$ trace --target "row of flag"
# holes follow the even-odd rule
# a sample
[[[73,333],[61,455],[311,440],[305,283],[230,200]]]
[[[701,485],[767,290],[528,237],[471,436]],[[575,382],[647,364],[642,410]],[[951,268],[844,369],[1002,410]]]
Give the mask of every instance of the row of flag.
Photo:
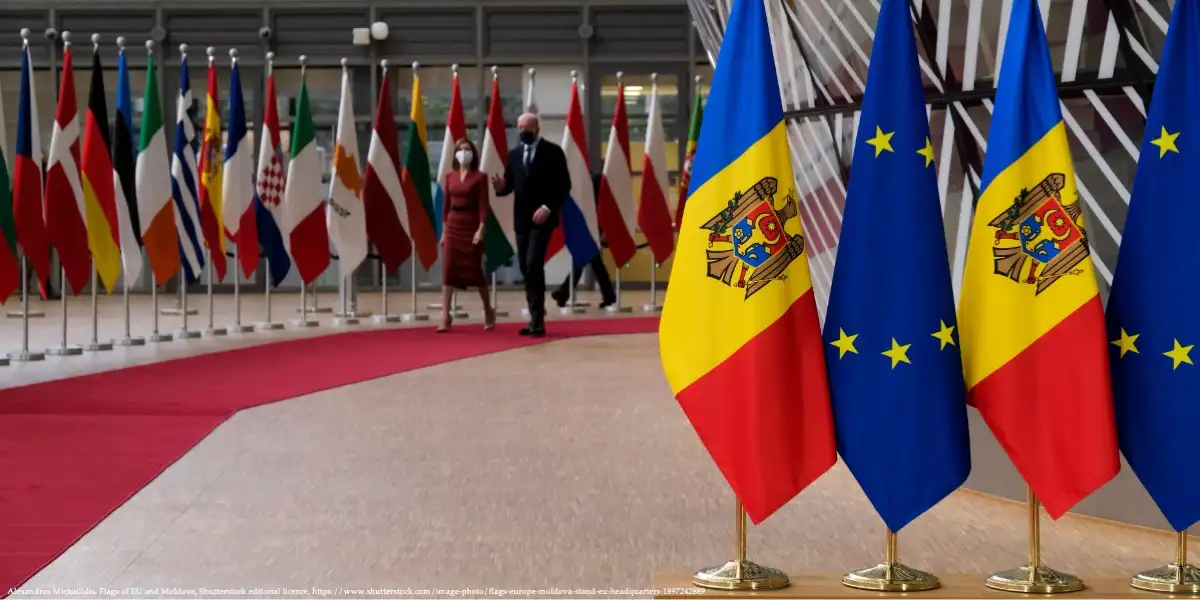
[[[1200,293],[1200,250],[1192,239],[1200,207],[1193,194],[1200,163],[1188,140],[1200,124],[1189,104],[1200,73],[1200,0],[1176,1],[1155,88],[1107,315],[1101,301],[1042,19],[1036,0],[1013,0],[960,302],[955,308],[922,78],[908,0],[883,0],[869,70],[824,330],[818,322],[801,227],[764,0],[734,1],[713,85],[660,329],[663,370],[688,418],[755,523],[769,516],[842,458],[889,529],[897,532],[961,485],[971,470],[966,407],[974,405],[1047,512],[1055,519],[1117,475],[1119,449],[1177,532],[1200,521],[1200,484],[1184,474],[1200,445],[1178,425],[1200,418],[1195,392],[1200,374],[1190,354],[1200,335],[1193,305]]]

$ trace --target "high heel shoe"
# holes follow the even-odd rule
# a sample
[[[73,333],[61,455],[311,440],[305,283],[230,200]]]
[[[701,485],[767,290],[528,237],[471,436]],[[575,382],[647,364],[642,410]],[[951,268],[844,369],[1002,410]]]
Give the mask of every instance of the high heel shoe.
[[[485,311],[485,317],[484,330],[486,331],[494,329],[495,325],[496,317],[496,312],[494,308],[486,308]]]
[[[445,333],[449,331],[452,325],[453,321],[453,316],[448,316],[443,319],[442,323],[436,330],[437,333]]]

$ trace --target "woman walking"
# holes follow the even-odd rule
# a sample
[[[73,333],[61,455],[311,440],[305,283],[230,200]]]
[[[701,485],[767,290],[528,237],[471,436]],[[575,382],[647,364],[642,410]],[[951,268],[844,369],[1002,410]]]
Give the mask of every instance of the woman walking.
[[[495,312],[490,303],[488,284],[483,272],[483,238],[485,225],[489,214],[489,188],[487,178],[479,169],[479,156],[473,143],[466,139],[456,141],[453,167],[441,183],[444,192],[442,249],[443,256],[442,320],[437,332],[448,332],[454,320],[449,310],[453,303],[452,296],[455,289],[477,288],[484,306],[486,331],[492,329],[495,323]]]

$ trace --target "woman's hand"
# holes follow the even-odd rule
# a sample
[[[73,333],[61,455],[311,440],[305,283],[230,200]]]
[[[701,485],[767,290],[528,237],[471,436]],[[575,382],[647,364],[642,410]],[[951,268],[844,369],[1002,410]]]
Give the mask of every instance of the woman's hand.
[[[472,244],[476,245],[480,244],[483,238],[484,230],[482,226],[476,232],[473,237]]]

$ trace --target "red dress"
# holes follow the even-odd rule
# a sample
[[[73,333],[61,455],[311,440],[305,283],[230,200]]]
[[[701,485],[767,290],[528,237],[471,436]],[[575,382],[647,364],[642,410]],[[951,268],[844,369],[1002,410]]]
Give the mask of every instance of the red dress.
[[[486,286],[483,271],[483,243],[473,244],[474,235],[489,216],[489,204],[488,181],[484,173],[477,170],[467,172],[464,177],[457,171],[448,173],[442,183],[445,196],[443,204],[443,285],[461,289]]]

